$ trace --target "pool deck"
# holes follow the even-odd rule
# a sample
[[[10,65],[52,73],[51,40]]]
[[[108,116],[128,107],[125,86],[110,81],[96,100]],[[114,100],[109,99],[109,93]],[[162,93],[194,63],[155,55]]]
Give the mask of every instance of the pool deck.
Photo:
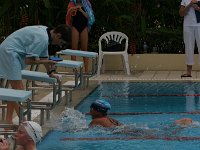
[[[200,81],[200,71],[192,71],[192,77],[187,77],[181,78],[181,75],[185,73],[185,71],[136,71],[131,73],[131,75],[125,75],[123,72],[119,71],[111,71],[100,75],[101,76],[95,76],[91,78],[91,80],[98,81],[133,81],[137,82],[146,81],[161,81],[165,82],[170,81],[192,81],[196,82]]]

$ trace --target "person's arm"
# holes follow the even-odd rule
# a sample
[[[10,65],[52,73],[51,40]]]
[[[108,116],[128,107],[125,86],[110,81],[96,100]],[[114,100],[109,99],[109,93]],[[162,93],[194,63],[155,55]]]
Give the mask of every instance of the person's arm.
[[[69,11],[68,9],[70,16],[75,16],[77,11],[77,9],[74,5],[74,7],[69,8]]]
[[[25,59],[25,63],[26,65],[37,64],[45,64],[52,65],[56,64],[56,61],[49,60],[48,58],[40,58],[30,57],[26,57]]]
[[[181,5],[179,11],[179,15],[182,17],[186,15],[187,15],[188,11],[190,8],[191,7],[192,7],[196,10],[199,10],[199,8],[197,4],[194,4],[198,2],[195,0],[191,0],[191,2],[186,6]]]
[[[84,10],[83,12],[82,6],[83,8],[82,4],[77,4],[76,7],[77,10],[80,11],[88,20],[88,16],[86,12]]]
[[[55,68],[53,66],[58,62],[50,60],[47,58],[41,58],[27,57],[25,60],[25,64],[29,65],[34,64],[43,64],[45,66],[47,73],[50,77],[59,79],[60,78],[59,76],[54,74],[55,70]]]
[[[44,59],[41,59],[41,62],[43,62],[42,65],[43,63],[45,67],[48,75],[49,75],[49,77],[60,79],[60,76],[58,74],[54,74],[56,70],[55,71],[55,66],[54,65],[58,62],[46,59],[42,58]]]
[[[80,11],[88,20],[88,16],[86,12],[84,11],[83,10],[80,6],[78,9],[78,11]]]
[[[55,78],[59,79],[60,78],[59,75],[54,74],[56,70],[55,69],[53,65],[45,64],[43,65],[45,66],[48,76],[49,74],[49,77]]]
[[[192,5],[192,3],[188,4],[190,5],[185,6],[181,5],[179,11],[179,15],[182,17],[186,15],[187,15],[188,10],[189,10]]]

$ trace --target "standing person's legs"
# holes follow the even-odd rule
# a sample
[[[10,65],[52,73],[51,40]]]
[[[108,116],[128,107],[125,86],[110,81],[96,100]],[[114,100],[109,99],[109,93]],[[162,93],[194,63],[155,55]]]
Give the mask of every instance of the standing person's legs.
[[[187,65],[187,75],[190,76],[191,76],[192,69],[192,65]]]
[[[185,49],[186,61],[187,67],[187,71],[186,75],[189,76],[191,76],[192,66],[194,63],[194,54],[195,38],[195,27],[190,27],[186,26],[188,27],[184,27],[183,31],[184,30],[183,34],[184,36]]]
[[[199,58],[198,56],[199,60],[199,65],[200,63],[200,26],[197,26],[196,29],[195,35],[197,47],[198,47],[198,53],[199,55],[198,54]]]
[[[71,43],[72,49],[77,50],[78,50],[79,37],[79,33],[76,28],[72,26],[72,40],[71,38],[72,44]],[[71,60],[76,60],[76,57],[75,56],[71,56]]]
[[[87,27],[81,32],[80,37],[81,50],[86,51],[88,50],[88,28]],[[84,57],[84,59],[83,57],[85,70],[86,73],[89,72],[89,59]]]
[[[12,123],[12,119],[14,111],[14,109],[19,117],[19,105],[15,102],[7,102],[7,107],[6,122],[8,123]],[[12,88],[15,89],[23,90],[24,88],[23,84],[21,80],[10,80],[9,82]]]

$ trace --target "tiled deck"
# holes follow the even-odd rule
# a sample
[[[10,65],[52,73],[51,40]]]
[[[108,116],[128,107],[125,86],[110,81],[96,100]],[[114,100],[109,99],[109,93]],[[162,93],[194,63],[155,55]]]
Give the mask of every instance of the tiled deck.
[[[125,80],[132,81],[188,81],[196,81],[196,82],[200,81],[200,71],[193,71],[192,73],[192,77],[187,77],[181,78],[181,75],[185,72],[183,71],[136,71],[138,72],[133,72],[132,74],[128,76],[121,72],[109,72],[102,74],[99,76],[95,76],[91,78],[91,80],[96,81],[117,81],[121,80],[121,81]]]

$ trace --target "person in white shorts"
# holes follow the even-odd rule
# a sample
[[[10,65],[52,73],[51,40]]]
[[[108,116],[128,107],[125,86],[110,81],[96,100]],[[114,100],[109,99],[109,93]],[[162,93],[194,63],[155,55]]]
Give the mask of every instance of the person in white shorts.
[[[200,20],[200,0],[199,3],[199,7],[198,4],[198,0],[182,0],[181,3],[180,10],[179,8],[179,13],[181,17],[184,17],[183,28],[183,35],[185,47],[186,60],[187,68],[187,72],[184,74],[180,76],[183,77],[192,77],[191,73],[192,71],[192,65],[194,65],[194,54],[195,40],[197,45],[199,54],[200,54],[200,24],[198,20]],[[200,60],[200,57],[199,58]]]

